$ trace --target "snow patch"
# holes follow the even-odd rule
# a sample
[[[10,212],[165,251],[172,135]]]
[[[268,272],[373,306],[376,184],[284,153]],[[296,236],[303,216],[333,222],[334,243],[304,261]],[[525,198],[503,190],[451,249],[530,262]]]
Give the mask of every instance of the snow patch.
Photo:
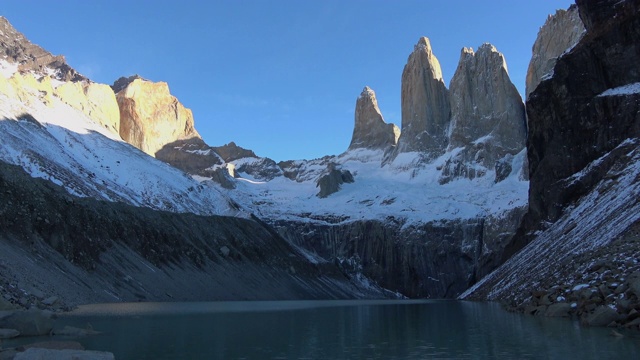
[[[640,93],[640,81],[635,83],[627,84],[628,85],[621,86],[607,90],[598,95],[598,97],[615,96],[619,96],[636,94]]]

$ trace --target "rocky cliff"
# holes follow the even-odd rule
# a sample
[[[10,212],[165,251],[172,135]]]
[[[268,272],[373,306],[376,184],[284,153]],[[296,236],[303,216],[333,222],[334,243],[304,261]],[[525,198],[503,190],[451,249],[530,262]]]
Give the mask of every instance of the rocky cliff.
[[[67,82],[55,88],[54,94],[67,104],[81,111],[86,115],[112,132],[119,135],[120,127],[120,110],[113,90],[107,85],[84,81],[86,82]]]
[[[33,71],[42,75],[49,75],[59,80],[66,81],[81,81],[87,79],[72,68],[66,62],[64,56],[59,55],[55,56],[50,53],[39,46],[30,42],[25,36],[14,28],[5,17],[0,16],[0,57],[10,63],[17,64],[17,69],[24,72]]]
[[[545,76],[551,76],[550,72],[552,71],[558,57],[577,43],[583,35],[585,30],[577,8],[574,4],[566,10],[562,9],[557,10],[555,14],[549,16],[545,23],[540,29],[536,40],[532,49],[532,57],[528,69],[526,79],[526,98],[534,90]]]
[[[516,239],[518,253],[505,264],[466,293],[465,297],[507,301],[519,311],[556,316],[578,315],[585,324],[604,325],[615,324],[638,328],[633,322],[640,300],[639,269],[637,265],[640,216],[638,210],[640,154],[640,68],[636,59],[640,53],[640,1],[594,1],[578,0],[576,6],[587,31],[577,44],[563,52],[554,65],[552,75],[543,79],[526,101],[529,125],[528,152],[530,174],[529,211]]]
[[[415,46],[413,52],[409,57],[402,74],[401,91],[401,107],[402,115],[401,134],[399,138],[396,153],[418,151],[428,153],[431,159],[443,153],[447,145],[446,131],[450,120],[450,102],[449,93],[444,82],[439,61],[434,55],[428,38],[422,37]]]
[[[489,170],[494,170],[498,161],[506,162],[505,156],[511,157],[524,149],[526,136],[526,123],[524,105],[516,88],[510,80],[504,56],[491,44],[483,44],[475,54],[472,48],[462,48],[458,66],[450,84],[451,120],[448,150],[461,149],[444,167],[442,181],[443,183],[462,176],[471,178],[481,176]]]
[[[194,121],[191,111],[183,106],[175,97],[170,94],[168,84],[163,82],[154,83],[133,75],[132,77],[117,80],[113,85],[120,112],[120,135],[124,140],[152,156],[165,145],[178,140],[200,137],[194,127]]]
[[[356,102],[355,117],[355,123],[351,142],[348,149],[364,148],[373,149],[382,149],[386,150],[396,145],[400,135],[400,131],[397,126],[385,122],[378,106],[377,100],[374,91],[368,87],[365,87]]]

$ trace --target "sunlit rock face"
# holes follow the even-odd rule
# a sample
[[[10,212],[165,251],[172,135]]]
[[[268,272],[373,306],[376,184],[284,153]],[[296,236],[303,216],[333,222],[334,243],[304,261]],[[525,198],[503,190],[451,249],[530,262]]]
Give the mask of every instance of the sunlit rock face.
[[[372,89],[367,86],[363,90],[356,102],[355,119],[355,124],[349,150],[358,148],[377,149],[387,149],[396,145],[400,132],[399,128],[393,124],[386,123],[379,109],[375,93]]]
[[[567,10],[560,9],[553,15],[549,15],[545,23],[540,29],[536,40],[532,49],[532,58],[529,64],[526,79],[526,98],[537,87],[541,80],[546,75],[551,76],[550,72],[552,71],[558,57],[577,43],[583,35],[585,31],[583,23],[578,12],[578,8],[574,5]]]
[[[120,125],[120,113],[118,104],[114,93],[109,85],[87,82],[66,82],[55,89],[53,93],[64,102],[73,107],[80,110],[92,119],[102,125],[106,128],[117,134],[119,133]]]
[[[165,145],[175,141],[199,136],[194,127],[194,122],[192,112],[181,104],[175,97],[170,94],[168,85],[164,82],[155,83],[136,76],[119,79],[112,87],[116,93],[116,97],[120,111],[120,134],[123,139],[146,153],[152,156]]]
[[[450,105],[449,94],[443,79],[440,64],[433,53],[429,39],[423,36],[414,47],[414,51],[409,57],[402,74],[401,105],[402,117],[401,134],[399,138],[396,153],[418,151],[425,152],[434,157],[444,152],[447,146],[447,138],[446,133],[450,117]]]
[[[472,48],[462,48],[459,64],[450,85],[451,105],[451,119],[448,150],[462,149],[444,168],[442,182],[461,176],[471,178],[482,176],[484,172],[495,169],[496,163],[507,156],[511,158],[525,148],[526,134],[526,121],[524,105],[516,88],[510,80],[504,56],[492,44],[483,44],[475,54]]]

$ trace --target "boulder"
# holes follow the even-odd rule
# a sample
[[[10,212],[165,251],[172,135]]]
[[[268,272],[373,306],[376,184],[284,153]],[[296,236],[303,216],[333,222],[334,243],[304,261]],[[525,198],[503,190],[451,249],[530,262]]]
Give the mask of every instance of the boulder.
[[[152,82],[137,76],[126,78],[119,78],[112,87],[116,92],[116,97],[120,112],[120,126],[119,133],[124,140],[148,154],[152,156],[165,145],[178,140],[200,137],[194,127],[194,122],[192,112],[181,104],[178,99],[171,95],[167,82]]]
[[[443,153],[447,146],[447,138],[446,133],[449,123],[451,111],[450,107],[449,92],[446,87],[439,62],[433,53],[429,39],[423,36],[414,47],[414,51],[409,57],[402,74],[401,95],[401,109],[402,115],[401,132],[395,154],[416,151],[425,152],[431,159]]]
[[[7,316],[3,317],[0,316],[0,328],[6,328],[18,330],[22,336],[33,336],[46,335],[50,333],[53,327],[54,321],[51,317],[51,313],[37,310],[29,310],[27,311],[16,311]]]
[[[571,314],[568,313],[573,309],[569,303],[554,303],[548,307],[545,313],[546,318],[547,317],[567,317]]]
[[[620,316],[617,311],[608,306],[603,305],[596,308],[593,313],[587,316],[585,321],[586,325],[593,326],[607,326],[612,323],[620,319]]]
[[[351,150],[359,148],[374,149],[388,149],[396,144],[400,135],[400,131],[397,126],[385,122],[378,106],[377,100],[374,91],[367,86],[363,90],[356,102],[355,119],[355,123],[351,141],[348,149]]]
[[[10,329],[0,328],[0,340],[3,339],[7,339],[16,337],[20,335],[20,332],[14,329]]]

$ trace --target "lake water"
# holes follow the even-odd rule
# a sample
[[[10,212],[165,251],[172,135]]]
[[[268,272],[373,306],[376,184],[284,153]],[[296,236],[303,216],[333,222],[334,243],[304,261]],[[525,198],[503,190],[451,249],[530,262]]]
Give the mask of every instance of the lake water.
[[[84,306],[57,320],[56,327],[70,325],[84,328],[88,323],[103,334],[78,339],[87,349],[110,351],[119,359],[430,359],[640,359],[640,334],[628,333],[622,338],[611,336],[611,329],[585,328],[569,320],[532,317],[509,313],[496,304],[449,301],[279,301],[271,302],[156,303],[107,304]]]

